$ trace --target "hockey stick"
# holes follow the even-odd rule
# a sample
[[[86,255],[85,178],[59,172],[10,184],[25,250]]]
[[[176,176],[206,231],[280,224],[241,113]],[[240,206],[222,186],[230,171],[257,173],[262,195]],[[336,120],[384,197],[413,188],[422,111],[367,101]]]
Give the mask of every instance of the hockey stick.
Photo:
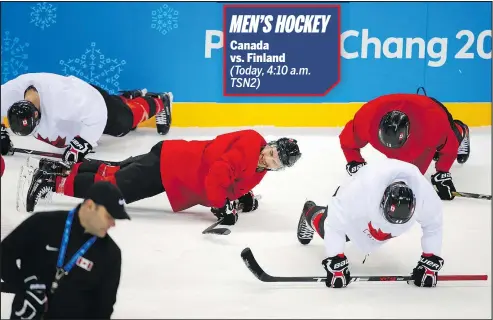
[[[257,262],[250,248],[245,248],[241,253],[241,257],[248,268],[260,281],[265,282],[325,282],[326,277],[278,277],[267,274],[260,266]],[[409,276],[352,276],[350,282],[377,281],[409,281],[413,279]],[[485,275],[446,275],[442,276],[438,276],[437,281],[464,281],[487,280],[489,276]]]
[[[57,158],[61,159],[62,158],[62,154],[49,152],[32,150],[28,149],[18,148],[13,148],[14,153],[21,153],[35,155],[47,157]]]
[[[221,224],[224,219],[225,218],[220,218],[219,220],[207,228],[201,233],[204,234],[212,234],[227,235],[231,233],[231,230],[227,228],[219,228],[213,229],[220,224]]]
[[[219,220],[207,228],[201,233],[204,234],[212,234],[225,235],[229,235],[231,232],[231,230],[227,228],[219,228],[213,229],[217,226],[224,220],[224,218],[220,218]],[[263,197],[259,194],[253,197],[258,201]],[[238,212],[242,212],[242,207],[240,207]]]
[[[457,197],[461,197],[478,199],[491,200],[492,198],[492,196],[490,195],[486,195],[473,193],[459,192],[452,192],[453,195]]]
[[[33,150],[20,148],[13,148],[14,153],[21,153],[40,156],[43,157],[49,157],[53,158],[62,159],[62,154],[49,152]],[[110,161],[100,160],[109,165],[115,166],[119,165],[120,161]],[[94,154],[94,151],[89,152]],[[95,160],[93,159],[86,159],[89,160]]]

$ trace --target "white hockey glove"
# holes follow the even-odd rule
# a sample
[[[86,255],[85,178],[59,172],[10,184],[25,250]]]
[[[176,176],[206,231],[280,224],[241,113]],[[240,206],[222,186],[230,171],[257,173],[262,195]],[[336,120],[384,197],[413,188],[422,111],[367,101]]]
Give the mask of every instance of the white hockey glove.
[[[64,162],[70,165],[83,161],[84,157],[92,150],[92,146],[84,139],[78,136],[71,141],[69,146],[65,150],[63,154],[62,158]]]

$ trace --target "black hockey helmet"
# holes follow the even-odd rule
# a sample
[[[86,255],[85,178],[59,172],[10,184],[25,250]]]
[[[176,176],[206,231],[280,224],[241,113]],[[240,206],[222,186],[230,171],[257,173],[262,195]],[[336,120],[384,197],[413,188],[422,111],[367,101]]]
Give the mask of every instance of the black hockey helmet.
[[[387,221],[393,224],[402,224],[408,222],[413,216],[416,204],[416,199],[411,189],[403,182],[396,182],[391,184],[385,189],[381,204],[384,216]]]
[[[281,138],[277,140],[269,143],[269,145],[276,148],[281,162],[284,167],[290,167],[294,165],[300,158],[302,154],[300,152],[297,142],[297,140],[289,138]]]
[[[16,135],[25,136],[30,135],[38,124],[41,118],[41,114],[32,102],[26,100],[22,100],[14,103],[9,109],[7,113],[7,118],[11,129]]]
[[[385,146],[391,148],[399,148],[403,146],[407,140],[409,136],[410,132],[410,123],[409,119],[407,115],[400,111],[391,111],[384,115],[381,120],[379,125],[378,136],[381,143]]]

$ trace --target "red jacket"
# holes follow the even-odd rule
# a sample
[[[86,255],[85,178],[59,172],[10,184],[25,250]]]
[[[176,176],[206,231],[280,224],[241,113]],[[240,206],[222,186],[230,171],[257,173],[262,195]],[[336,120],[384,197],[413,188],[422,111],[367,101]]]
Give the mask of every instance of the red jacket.
[[[379,97],[363,105],[356,113],[353,120],[348,122],[339,137],[342,150],[348,162],[354,161],[363,162],[360,150],[369,143],[374,148],[390,158],[399,160],[414,164],[424,174],[432,161],[435,151],[442,146],[439,159],[436,163],[435,167],[437,171],[448,172],[456,159],[459,143],[452,129],[446,113],[441,106],[426,96],[414,94],[392,94]],[[384,114],[393,110],[399,110],[408,115],[410,122],[410,136],[402,148],[394,149],[383,146],[378,139],[379,124]]]
[[[163,142],[160,161],[161,178],[172,208],[175,213],[197,205],[201,205],[209,207],[223,207],[227,199],[234,200],[247,193],[260,183],[266,172],[256,172],[261,150],[267,143],[261,135],[253,130],[244,130],[220,135],[213,140],[201,141],[167,140]]]

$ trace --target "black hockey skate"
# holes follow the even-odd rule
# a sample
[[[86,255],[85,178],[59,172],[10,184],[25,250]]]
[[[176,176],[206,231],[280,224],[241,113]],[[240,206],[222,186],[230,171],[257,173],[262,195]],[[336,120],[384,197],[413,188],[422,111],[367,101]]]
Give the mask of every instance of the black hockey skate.
[[[462,140],[458,149],[457,160],[458,164],[464,164],[468,160],[470,153],[470,141],[469,130],[468,126],[461,121],[459,120],[454,120],[454,123],[461,127],[462,131]]]
[[[133,99],[145,96],[147,93],[147,89],[143,88],[145,89],[140,89],[124,91],[119,91],[121,96],[125,97],[127,99]]]
[[[27,163],[27,167],[38,169],[48,174],[52,174],[62,176],[67,176],[71,170],[71,166],[61,161],[56,161],[46,158],[41,158],[36,164],[36,159],[28,158]]]
[[[308,210],[317,205],[312,201],[306,201],[303,208],[299,221],[297,231],[297,236],[298,240],[301,244],[306,245],[310,243],[313,238],[314,232],[313,228],[311,227],[309,222],[306,219],[306,214]]]
[[[169,131],[172,123],[171,112],[173,100],[173,95],[170,91],[166,93],[158,94],[152,93],[148,93],[147,96],[158,98],[162,100],[164,105],[164,109],[160,112],[156,114],[155,118],[156,122],[156,126],[157,132],[161,135],[166,135]]]
[[[61,161],[54,161],[46,158],[42,158],[40,161],[39,165],[39,169],[44,172],[48,174],[50,174],[62,176],[66,176],[68,175],[70,170],[71,170],[71,166]]]
[[[26,212],[33,212],[36,205],[40,199],[45,199],[50,196],[54,192],[56,191],[55,186],[56,188],[56,175],[48,173],[42,170],[38,169],[34,172],[33,178],[27,193],[26,204]]]

